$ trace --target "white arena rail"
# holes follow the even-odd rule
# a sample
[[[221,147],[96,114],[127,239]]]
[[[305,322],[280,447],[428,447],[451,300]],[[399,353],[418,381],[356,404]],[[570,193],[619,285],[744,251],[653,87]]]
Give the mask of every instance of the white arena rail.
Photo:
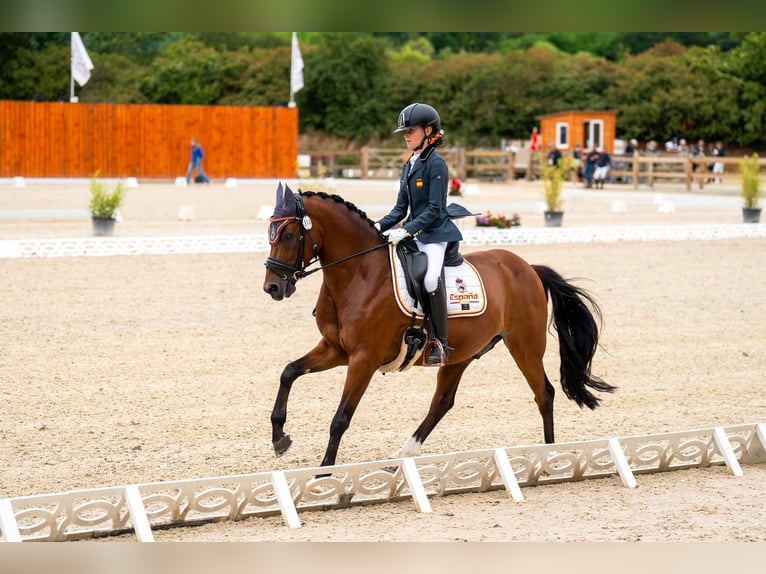
[[[56,238],[0,240],[0,258],[104,256],[127,255],[166,255],[179,254],[268,252],[269,246],[266,234],[252,235],[239,235],[123,237]],[[749,238],[766,238],[766,225],[741,224],[629,226],[541,228],[535,227],[518,227],[509,229],[475,228],[463,230],[464,245],[471,246],[496,245],[517,245],[583,243],[610,243],[628,241],[689,241]]]
[[[552,444],[496,448],[410,458],[180,481],[141,484],[4,499],[0,500],[0,541],[62,541],[134,532],[139,541],[154,541],[153,529],[195,525],[215,521],[282,515],[288,528],[300,528],[299,513],[411,499],[419,512],[431,512],[429,497],[504,489],[514,501],[524,500],[521,488],[619,475],[624,487],[637,487],[636,475],[725,464],[734,476],[742,476],[741,464],[766,463],[766,422],[659,434]]]

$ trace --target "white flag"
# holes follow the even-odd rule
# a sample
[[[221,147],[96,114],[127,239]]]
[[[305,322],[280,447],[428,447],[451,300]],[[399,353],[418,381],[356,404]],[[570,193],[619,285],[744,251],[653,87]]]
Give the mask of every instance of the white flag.
[[[296,33],[293,31],[292,36],[291,73],[291,93],[295,93],[304,87],[303,74],[303,61]]]
[[[87,52],[80,36],[79,32],[72,32],[71,37],[71,73],[73,78],[80,86],[84,86],[90,78],[90,72],[94,67],[92,62]]]

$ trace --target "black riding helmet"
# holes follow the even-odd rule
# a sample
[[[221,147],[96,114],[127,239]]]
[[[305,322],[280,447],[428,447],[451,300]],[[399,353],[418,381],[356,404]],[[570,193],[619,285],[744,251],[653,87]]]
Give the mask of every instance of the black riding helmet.
[[[400,112],[398,120],[398,126],[394,133],[405,131],[413,127],[420,126],[424,128],[431,125],[436,133],[441,130],[441,126],[440,117],[436,109],[429,105],[420,103],[414,103],[407,106]]]

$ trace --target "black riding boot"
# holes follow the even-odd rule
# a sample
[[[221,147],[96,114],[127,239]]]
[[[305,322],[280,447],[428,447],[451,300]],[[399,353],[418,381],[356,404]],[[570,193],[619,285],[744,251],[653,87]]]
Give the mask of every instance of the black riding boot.
[[[436,290],[428,294],[430,311],[430,319],[434,336],[437,341],[434,342],[426,362],[431,365],[441,365],[447,363],[448,355],[448,344],[447,311],[446,294],[442,282],[440,281]]]

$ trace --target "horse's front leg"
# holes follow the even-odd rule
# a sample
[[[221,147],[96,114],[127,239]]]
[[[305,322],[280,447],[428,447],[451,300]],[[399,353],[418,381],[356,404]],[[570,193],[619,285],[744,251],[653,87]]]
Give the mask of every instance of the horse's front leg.
[[[283,431],[287,416],[287,403],[293,382],[299,377],[307,373],[323,371],[341,365],[345,363],[345,355],[335,347],[323,339],[317,346],[304,356],[288,364],[282,371],[279,388],[271,416],[272,430],[272,439],[273,447],[277,456],[283,455],[291,446],[293,440]]]
[[[378,364],[365,357],[350,360],[345,383],[340,403],[332,420],[330,428],[330,436],[327,448],[320,466],[330,466],[335,464],[338,450],[342,436],[349,427],[352,417],[373,376]]]

